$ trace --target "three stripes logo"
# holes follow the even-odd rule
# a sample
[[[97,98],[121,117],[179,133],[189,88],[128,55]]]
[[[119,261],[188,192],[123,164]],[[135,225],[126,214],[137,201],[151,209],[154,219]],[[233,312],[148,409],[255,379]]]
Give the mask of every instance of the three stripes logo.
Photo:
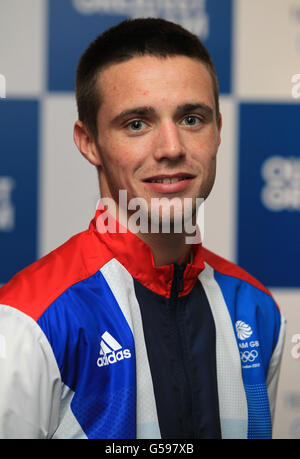
[[[100,346],[100,350],[99,354],[100,356],[97,360],[97,366],[101,367],[116,363],[124,359],[127,359],[131,357],[131,353],[129,349],[123,349],[121,345],[106,331],[102,334],[101,339]]]

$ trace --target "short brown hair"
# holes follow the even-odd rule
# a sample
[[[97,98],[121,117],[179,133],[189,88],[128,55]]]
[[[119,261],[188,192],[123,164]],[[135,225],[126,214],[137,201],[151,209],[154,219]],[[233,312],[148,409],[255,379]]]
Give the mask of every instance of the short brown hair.
[[[76,97],[78,112],[78,117],[86,126],[92,135],[97,139],[97,116],[101,101],[99,92],[97,88],[97,81],[100,71],[111,64],[122,62],[138,56],[151,55],[159,57],[182,55],[200,60],[206,67],[212,78],[216,109],[216,115],[219,115],[219,89],[217,75],[209,53],[198,37],[177,24],[158,18],[139,18],[124,21],[110,28],[96,38],[89,46],[81,57],[76,71]]]

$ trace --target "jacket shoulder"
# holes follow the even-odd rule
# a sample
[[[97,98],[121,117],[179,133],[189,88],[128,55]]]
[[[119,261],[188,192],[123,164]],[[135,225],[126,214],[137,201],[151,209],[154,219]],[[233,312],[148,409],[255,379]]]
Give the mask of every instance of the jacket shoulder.
[[[203,247],[203,253],[204,261],[208,263],[214,270],[222,274],[233,277],[242,281],[244,281],[260,290],[261,291],[272,297],[272,295],[268,289],[257,279],[249,273],[244,269],[232,262],[218,255]]]
[[[105,251],[104,247],[99,248],[99,239],[95,240],[95,235],[89,229],[72,237],[62,245],[16,274],[11,280],[0,289],[0,304],[11,306],[18,309],[37,321],[50,304],[52,304],[63,292],[73,285],[91,276],[108,260],[109,256]],[[95,243],[101,256],[95,256]]]

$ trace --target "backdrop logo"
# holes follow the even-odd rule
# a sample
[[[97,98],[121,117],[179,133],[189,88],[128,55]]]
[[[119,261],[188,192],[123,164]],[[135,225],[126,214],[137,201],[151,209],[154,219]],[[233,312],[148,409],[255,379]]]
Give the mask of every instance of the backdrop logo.
[[[300,216],[300,170],[299,135],[300,103],[281,103],[240,103],[239,162],[238,219],[238,249],[237,263],[269,287],[299,287],[299,268],[300,246],[297,242],[299,238]]]
[[[265,181],[265,185],[262,191],[261,198],[265,207],[271,211],[282,211],[286,210],[293,211],[300,211],[300,159],[294,157],[286,158],[278,156],[274,156],[269,158],[263,163],[261,172]]]
[[[14,274],[37,259],[37,239],[38,179],[38,138],[39,116],[39,102],[35,99],[7,99],[0,102],[1,150],[0,190],[0,251],[1,255],[0,272],[0,283],[6,283]]]
[[[13,205],[11,197],[14,184],[14,180],[10,177],[0,177],[0,231],[12,231],[15,226],[15,209]]]
[[[73,6],[81,14],[89,15],[98,13],[103,14],[114,14],[128,16],[133,18],[142,17],[160,17],[180,24],[199,36],[203,39],[207,38],[209,34],[209,21],[205,10],[206,4],[206,0],[191,0],[187,1],[183,0],[166,0],[162,2],[161,0],[73,0]]]
[[[129,18],[155,17],[165,19],[181,25],[199,37],[211,54],[219,79],[220,94],[231,94],[232,67],[231,63],[232,43],[232,16],[233,4],[232,0],[102,0],[49,0],[48,28],[49,32],[47,87],[50,91],[75,91],[74,78],[79,58],[90,43],[106,30]],[[68,24],[68,34],[65,33],[66,23]]]

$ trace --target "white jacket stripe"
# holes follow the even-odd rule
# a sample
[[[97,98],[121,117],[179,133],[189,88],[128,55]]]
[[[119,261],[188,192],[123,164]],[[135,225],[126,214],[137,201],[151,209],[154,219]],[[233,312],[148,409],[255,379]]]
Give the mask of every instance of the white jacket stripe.
[[[161,438],[157,414],[152,378],[147,353],[140,310],[135,293],[133,279],[126,269],[115,259],[112,259],[100,270],[107,282],[122,311],[133,334],[135,343],[137,382],[137,438]],[[122,289],[119,288],[122,284]]]
[[[214,277],[214,271],[207,263],[205,268],[198,277],[202,284],[210,304],[216,327],[216,353],[219,403],[222,438],[247,438],[248,422],[248,413],[246,397],[242,376],[240,358],[239,352],[230,316],[220,288]]]
[[[2,338],[2,353],[0,363],[0,438],[7,439],[33,439],[51,438],[56,429],[61,395],[61,382],[60,373],[53,352],[47,339],[38,324],[30,317],[18,310],[6,305],[1,306],[0,331]]]
[[[279,370],[281,362],[282,357],[286,331],[286,321],[284,317],[285,316],[281,316],[281,324],[280,331],[276,347],[275,348],[270,361],[268,372],[266,380],[271,414],[272,419],[272,423],[274,423],[275,410],[275,406],[277,390],[279,375]]]

